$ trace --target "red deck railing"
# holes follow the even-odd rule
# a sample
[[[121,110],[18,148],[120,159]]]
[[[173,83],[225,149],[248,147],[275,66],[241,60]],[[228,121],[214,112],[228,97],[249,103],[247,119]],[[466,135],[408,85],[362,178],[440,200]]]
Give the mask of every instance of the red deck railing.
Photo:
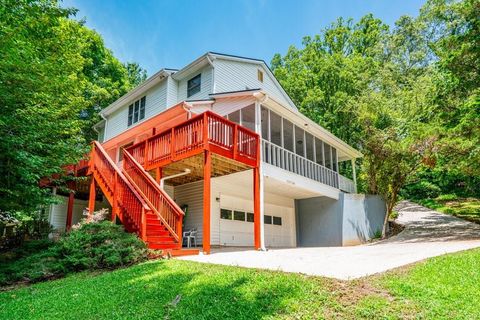
[[[151,210],[134,187],[113,162],[99,143],[96,141],[93,141],[90,162],[90,168],[97,182],[113,207],[114,212],[119,208],[123,213],[128,214],[128,220],[142,239],[146,240],[146,222],[145,213]]]
[[[221,155],[244,163],[255,168],[258,164],[258,156],[259,136],[254,132],[222,117],[212,112],[208,111],[189,119],[189,120],[170,129],[162,132],[130,147],[126,149],[139,164],[143,166],[147,171],[160,167],[174,161],[183,159],[200,153],[205,149]]]
[[[177,204],[162,190],[149,173],[145,171],[141,165],[129,154],[129,152],[124,150],[123,167],[126,176],[136,187],[150,207],[177,241],[181,241],[183,212]]]

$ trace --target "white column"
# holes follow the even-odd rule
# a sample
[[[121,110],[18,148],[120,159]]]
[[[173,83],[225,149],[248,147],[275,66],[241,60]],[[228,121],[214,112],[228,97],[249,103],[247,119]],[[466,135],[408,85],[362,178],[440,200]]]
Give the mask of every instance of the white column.
[[[266,251],[265,243],[264,212],[264,191],[263,160],[262,155],[264,151],[260,152],[260,165],[259,169],[260,183],[260,190],[259,188],[260,196],[260,246],[261,250]],[[255,107],[255,132],[261,136],[261,104],[256,100]],[[283,131],[282,133],[282,140],[283,138]]]

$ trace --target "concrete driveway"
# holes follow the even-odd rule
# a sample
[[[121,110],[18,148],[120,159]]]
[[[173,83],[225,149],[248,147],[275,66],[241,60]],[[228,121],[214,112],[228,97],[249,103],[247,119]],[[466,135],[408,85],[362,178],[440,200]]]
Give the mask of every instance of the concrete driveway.
[[[265,252],[255,251],[250,249],[230,248],[213,250],[211,255],[187,256],[180,259],[209,263],[275,270],[344,279],[353,279],[381,272],[439,255],[473,248],[480,247],[480,225],[476,224],[431,210],[413,203],[404,201],[397,206],[399,213],[398,222],[405,225],[405,229],[399,234],[389,239],[374,243],[350,247],[323,247],[280,249],[271,249]]]

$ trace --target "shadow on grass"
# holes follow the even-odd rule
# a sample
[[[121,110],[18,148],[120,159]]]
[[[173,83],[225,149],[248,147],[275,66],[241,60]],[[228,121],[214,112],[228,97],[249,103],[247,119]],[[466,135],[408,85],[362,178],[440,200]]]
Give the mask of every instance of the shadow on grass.
[[[301,282],[294,277],[260,271],[220,266],[207,266],[197,263],[174,261],[157,261],[94,276],[85,273],[50,282],[42,283],[26,288],[0,294],[0,305],[4,306],[0,312],[0,318],[43,319],[49,318],[62,319],[70,318],[123,319],[230,319],[255,319],[278,315],[285,313],[291,299],[298,300],[304,293]]]

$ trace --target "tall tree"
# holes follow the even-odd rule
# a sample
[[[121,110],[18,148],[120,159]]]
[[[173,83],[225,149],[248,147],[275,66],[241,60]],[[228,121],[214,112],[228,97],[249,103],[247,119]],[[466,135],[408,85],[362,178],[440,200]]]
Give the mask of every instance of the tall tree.
[[[50,201],[49,190],[40,188],[38,183],[41,178],[63,173],[63,165],[74,163],[87,151],[88,143],[93,136],[91,126],[97,119],[96,111],[100,108],[104,107],[125,93],[132,87],[127,70],[104,46],[102,40],[98,34],[86,28],[82,23],[69,19],[77,10],[61,8],[56,0],[0,0],[0,136],[0,210],[32,210],[40,204]]]

